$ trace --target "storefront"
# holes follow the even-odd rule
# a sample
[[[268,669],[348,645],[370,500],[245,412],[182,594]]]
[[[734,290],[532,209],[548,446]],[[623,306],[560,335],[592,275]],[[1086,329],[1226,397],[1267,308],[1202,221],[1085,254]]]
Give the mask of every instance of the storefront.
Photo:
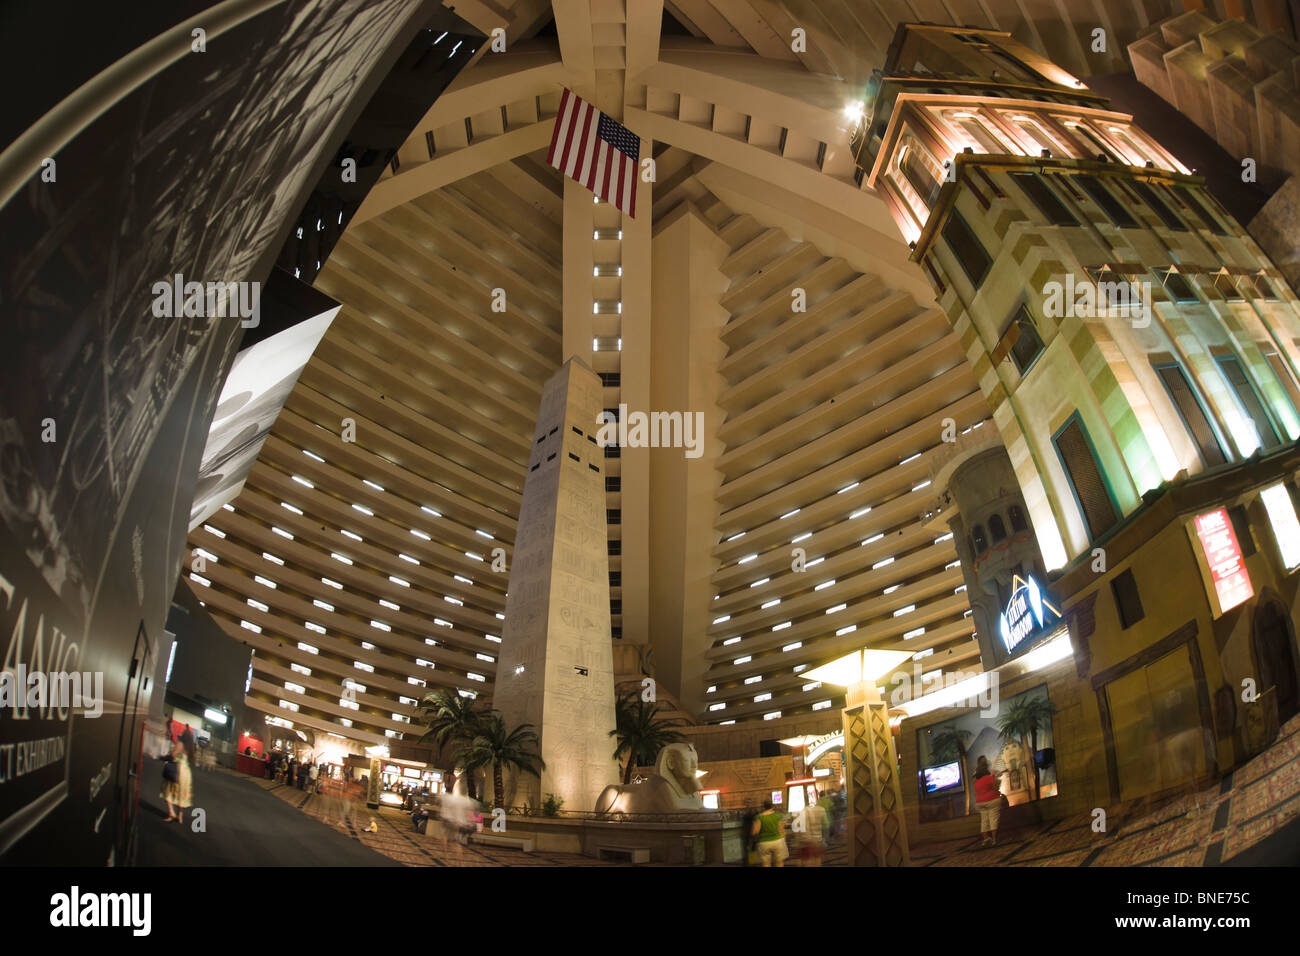
[[[387,757],[380,762],[381,776],[381,786],[380,803],[401,807],[409,794],[436,794],[442,792],[444,776],[443,772],[430,767],[427,763]]]

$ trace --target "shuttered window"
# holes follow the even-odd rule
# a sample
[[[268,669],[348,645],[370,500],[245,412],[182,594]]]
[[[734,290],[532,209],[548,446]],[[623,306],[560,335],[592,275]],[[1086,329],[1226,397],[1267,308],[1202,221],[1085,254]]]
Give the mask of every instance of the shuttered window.
[[[1083,427],[1076,415],[1055,437],[1054,442],[1061,461],[1081,508],[1090,537],[1096,538],[1114,526],[1120,518],[1106,487],[1103,476]]]
[[[1262,446],[1268,448],[1280,445],[1280,440],[1255,389],[1248,379],[1236,356],[1217,356],[1216,361],[1245,411],[1255,426]]]
[[[1153,366],[1183,420],[1184,424],[1197,446],[1202,459],[1208,467],[1225,463],[1226,458],[1206,414],[1181,367],[1174,363]]]
[[[991,261],[988,255],[963,218],[955,210],[950,213],[942,231],[943,239],[959,262],[974,288],[978,289],[991,267]]]
[[[1293,408],[1300,411],[1300,393],[1297,389],[1296,383],[1280,354],[1273,347],[1266,344],[1261,344],[1261,350],[1275,376],[1285,389],[1291,401]]]

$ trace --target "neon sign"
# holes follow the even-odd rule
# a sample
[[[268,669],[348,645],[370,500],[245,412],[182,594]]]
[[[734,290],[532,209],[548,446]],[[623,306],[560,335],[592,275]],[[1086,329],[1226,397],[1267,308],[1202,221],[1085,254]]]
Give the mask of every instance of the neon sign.
[[[1033,635],[1040,633],[1047,624],[1060,617],[1060,611],[1047,600],[1032,575],[1025,578],[1015,575],[1013,579],[1013,591],[1006,608],[999,618],[999,632],[1007,652],[1011,653]]]

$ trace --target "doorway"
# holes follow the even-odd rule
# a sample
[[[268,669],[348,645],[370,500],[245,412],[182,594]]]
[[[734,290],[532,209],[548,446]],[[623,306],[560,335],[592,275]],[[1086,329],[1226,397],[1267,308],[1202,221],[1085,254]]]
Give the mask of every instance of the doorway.
[[[1259,601],[1254,618],[1253,640],[1259,675],[1261,692],[1274,686],[1277,703],[1279,724],[1284,724],[1300,710],[1300,682],[1297,678],[1294,649],[1295,643],[1294,631],[1286,609],[1276,598]]]

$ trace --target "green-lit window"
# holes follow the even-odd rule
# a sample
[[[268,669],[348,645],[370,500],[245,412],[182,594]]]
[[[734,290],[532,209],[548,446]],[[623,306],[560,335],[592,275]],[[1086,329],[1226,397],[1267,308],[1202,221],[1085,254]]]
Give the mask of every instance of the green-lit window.
[[[1052,439],[1058,455],[1084,519],[1090,538],[1097,538],[1118,523],[1120,514],[1105,479],[1091,442],[1076,412]]]
[[[1180,365],[1175,362],[1152,365],[1195,443],[1205,464],[1211,467],[1225,463],[1226,458],[1213,428],[1201,402]]]
[[[1270,448],[1280,444],[1280,439],[1272,424],[1262,400],[1247,376],[1243,367],[1235,355],[1216,356],[1216,362],[1223,373],[1243,409],[1253,423],[1263,447]]]

